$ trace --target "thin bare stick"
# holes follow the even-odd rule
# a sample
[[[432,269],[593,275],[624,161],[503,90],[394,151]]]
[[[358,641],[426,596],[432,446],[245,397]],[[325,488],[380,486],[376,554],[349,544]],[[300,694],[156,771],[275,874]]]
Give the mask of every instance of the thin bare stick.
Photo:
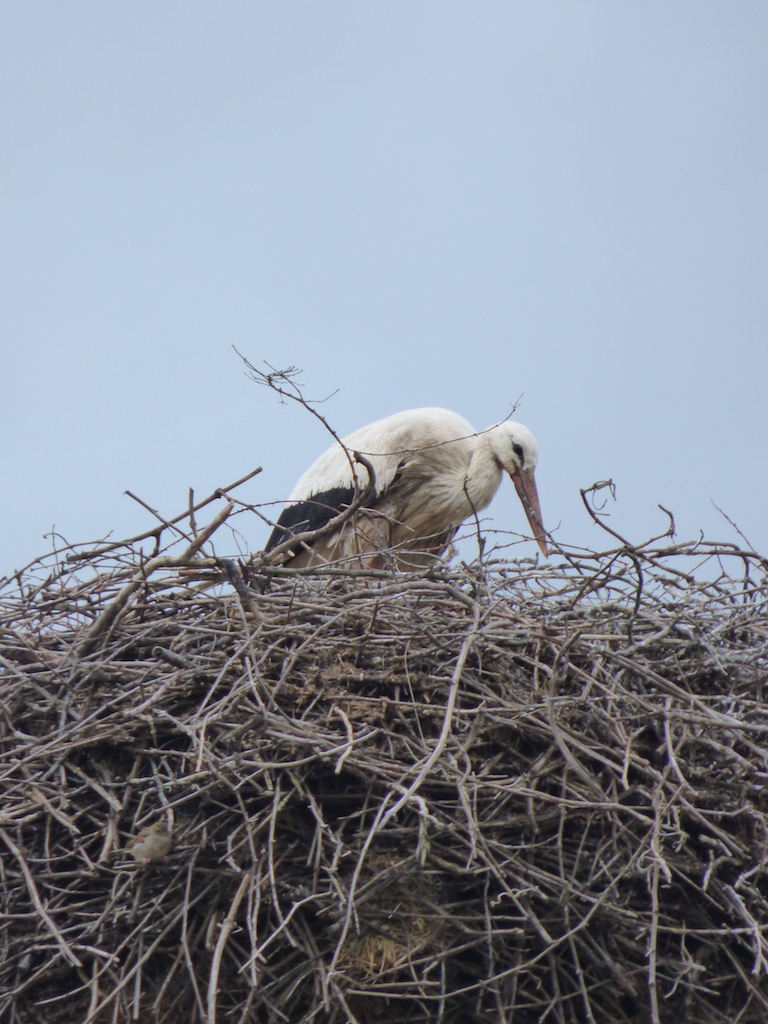
[[[234,508],[234,503],[230,501],[192,541],[182,555],[175,557],[160,555],[150,560],[142,566],[138,574],[125,586],[114,600],[107,606],[87,632],[80,647],[81,656],[88,654],[103,633],[109,629],[119,614],[126,606],[132,597],[146,582],[150,575],[158,569],[187,566],[200,548],[226,520]]]
[[[74,966],[79,968],[83,966],[81,961],[72,950],[41,901],[33,876],[20,849],[4,829],[0,828],[0,836],[19,863],[33,905],[37,913],[55,940],[65,958]]]
[[[352,923],[355,905],[355,894],[363,865],[373,839],[402,808],[405,804],[414,799],[418,790],[442,754],[448,741],[459,686],[467,657],[475,640],[480,614],[480,606],[476,605],[472,624],[462,644],[454,669],[446,703],[440,735],[430,754],[423,763],[415,778],[397,800],[387,808],[386,799],[382,804],[364,842],[351,880],[346,902],[347,908],[340,936],[324,982],[326,1002],[328,998],[327,987],[333,976]]]
[[[253,881],[253,872],[247,872],[243,876],[226,916],[221,925],[211,961],[207,1000],[207,1024],[216,1024],[218,984],[222,957],[229,937],[235,925],[240,904],[249,886]]]
[[[166,521],[163,519],[163,526],[154,528],[127,539],[106,544],[84,551],[79,551],[68,556],[66,561],[75,562],[91,560],[102,556],[123,547],[130,547],[151,537],[157,537],[165,527]],[[190,508],[171,519],[167,520],[167,526],[172,526],[189,517],[191,513],[198,512],[213,501],[226,495],[262,472],[262,467],[258,467],[226,487],[218,488],[206,498],[196,503]]]

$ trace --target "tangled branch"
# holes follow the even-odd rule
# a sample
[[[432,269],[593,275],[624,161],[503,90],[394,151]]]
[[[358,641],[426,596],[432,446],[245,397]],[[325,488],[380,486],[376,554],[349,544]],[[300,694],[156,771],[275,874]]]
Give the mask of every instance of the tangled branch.
[[[5,584],[0,605],[3,711],[0,720],[0,840],[3,844],[0,1017],[18,1024],[82,1020],[365,1022],[616,1021],[763,1022],[768,1016],[768,799],[768,717],[762,696],[768,660],[765,560],[733,544],[625,544],[602,553],[562,549],[563,561],[542,567],[509,560],[509,550],[484,551],[483,563],[412,576],[325,568],[300,573],[204,554],[232,516],[232,499],[205,528],[178,520],[187,539],[148,558],[138,540],[45,559]],[[174,825],[171,853],[144,864],[126,846],[141,827],[170,817]]]

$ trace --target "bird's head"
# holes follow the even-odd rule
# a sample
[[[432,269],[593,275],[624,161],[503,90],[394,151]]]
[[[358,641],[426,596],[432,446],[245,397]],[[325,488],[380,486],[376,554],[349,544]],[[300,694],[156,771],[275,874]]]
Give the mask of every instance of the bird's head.
[[[489,441],[491,452],[502,469],[508,473],[516,489],[528,519],[533,535],[545,557],[549,554],[543,525],[534,471],[538,461],[538,445],[532,433],[523,424],[507,421],[489,430]]]

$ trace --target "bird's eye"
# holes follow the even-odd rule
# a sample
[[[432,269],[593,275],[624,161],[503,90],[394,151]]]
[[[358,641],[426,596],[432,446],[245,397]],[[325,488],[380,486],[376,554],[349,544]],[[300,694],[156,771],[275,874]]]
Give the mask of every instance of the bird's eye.
[[[513,443],[513,450],[516,455],[520,461],[522,467],[524,460],[524,451],[522,446],[518,443]]]

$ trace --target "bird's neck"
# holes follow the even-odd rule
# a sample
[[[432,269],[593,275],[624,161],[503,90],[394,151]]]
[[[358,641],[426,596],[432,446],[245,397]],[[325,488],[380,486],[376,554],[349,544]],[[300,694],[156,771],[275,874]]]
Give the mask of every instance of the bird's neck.
[[[473,511],[481,511],[489,505],[501,483],[502,469],[496,457],[492,451],[489,433],[484,433],[479,436],[466,473],[464,486],[465,492]]]

